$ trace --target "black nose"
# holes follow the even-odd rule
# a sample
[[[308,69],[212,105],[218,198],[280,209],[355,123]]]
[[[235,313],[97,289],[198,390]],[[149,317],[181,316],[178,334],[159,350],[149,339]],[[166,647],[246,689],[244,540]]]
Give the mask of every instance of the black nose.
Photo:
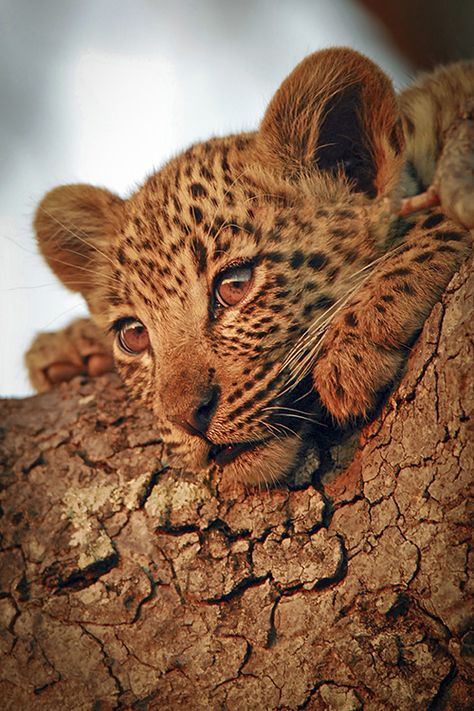
[[[199,404],[192,413],[190,423],[194,428],[202,434],[206,433],[210,422],[219,402],[220,392],[220,387],[217,385],[211,385],[203,394]]]

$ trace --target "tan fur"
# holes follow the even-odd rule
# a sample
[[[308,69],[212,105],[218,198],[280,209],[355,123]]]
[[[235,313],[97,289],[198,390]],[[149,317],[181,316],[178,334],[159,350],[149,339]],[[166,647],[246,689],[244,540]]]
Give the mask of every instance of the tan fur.
[[[270,103],[259,131],[199,143],[167,164],[126,200],[90,186],[65,186],[47,195],[38,209],[35,225],[42,254],[65,284],[84,293],[97,329],[120,331],[124,319],[138,319],[147,329],[151,346],[137,356],[123,351],[117,334],[113,348],[115,362],[130,390],[155,412],[172,462],[194,470],[208,465],[210,455],[223,459],[223,450],[234,452],[226,467],[229,475],[246,482],[274,481],[292,469],[302,455],[313,421],[328,413],[340,423],[371,413],[379,392],[393,382],[413,338],[470,246],[470,236],[437,210],[399,222],[388,215],[384,197],[412,192],[415,175],[409,180],[403,167],[407,156],[421,181],[429,175],[431,156],[439,152],[446,123],[459,109],[443,106],[454,101],[451,87],[463,85],[465,94],[473,93],[473,65],[453,65],[401,96],[402,118],[409,146],[405,154],[397,99],[386,76],[370,60],[349,49],[332,49],[309,56],[289,76]],[[57,336],[40,336],[26,356],[33,384],[41,390],[79,371],[91,374],[109,366],[107,345],[99,336],[88,350],[69,344],[81,339],[73,331]],[[231,267],[248,263],[253,278],[247,294],[235,306],[221,308],[215,298],[216,280]]]
[[[321,151],[319,131],[327,115],[330,101],[338,97],[343,98],[350,88],[357,91],[358,103],[353,112],[353,120],[360,120],[366,148],[371,154],[376,165],[377,195],[384,194],[394,187],[400,169],[401,155],[395,151],[389,140],[391,135],[401,147],[403,136],[398,120],[395,95],[391,83],[383,72],[366,58],[345,47],[325,50],[311,55],[302,61],[282,84],[270,103],[262,123],[260,132],[265,149],[263,158],[276,170],[295,177],[307,171],[314,172],[314,163]]]
[[[59,332],[39,334],[25,356],[29,369],[30,379],[33,386],[39,393],[49,390],[52,385],[69,380],[78,375],[96,376],[113,370],[112,347],[112,339],[108,337],[89,319],[83,318],[74,321],[68,326]]]
[[[111,237],[118,227],[122,200],[109,191],[85,184],[77,184],[57,187],[49,192],[41,202],[41,208],[36,211],[34,222],[34,230],[39,237],[38,245],[42,254],[54,272],[69,289],[80,292],[86,297],[95,284],[97,276],[95,270],[96,255],[109,243]]]
[[[474,96],[474,60],[440,67],[430,74],[424,74],[409,88],[402,93],[400,103],[401,114],[407,140],[407,158],[416,165],[419,176],[426,187],[431,183],[446,131],[463,110],[469,99]]]

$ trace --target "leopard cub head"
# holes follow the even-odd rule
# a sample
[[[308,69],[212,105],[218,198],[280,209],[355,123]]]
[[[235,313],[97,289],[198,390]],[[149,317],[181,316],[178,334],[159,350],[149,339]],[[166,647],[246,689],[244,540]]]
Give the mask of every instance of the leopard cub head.
[[[66,286],[83,294],[97,323],[115,333],[114,357],[127,386],[156,414],[172,462],[196,470],[215,462],[240,481],[257,482],[278,479],[297,464],[304,436],[318,412],[317,393],[312,389],[311,372],[320,338],[330,319],[354,288],[354,277],[381,252],[382,244],[374,215],[377,198],[393,190],[400,168],[402,141],[393,90],[388,79],[370,60],[348,49],[332,49],[310,55],[286,79],[270,103],[258,131],[214,139],[193,146],[151,176],[139,190],[124,200],[105,190],[85,185],[62,186],[47,194],[36,213],[35,224],[41,251]]]

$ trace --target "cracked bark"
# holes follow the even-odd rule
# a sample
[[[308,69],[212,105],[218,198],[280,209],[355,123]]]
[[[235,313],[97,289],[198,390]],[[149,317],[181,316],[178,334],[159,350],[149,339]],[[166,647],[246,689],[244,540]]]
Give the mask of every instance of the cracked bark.
[[[0,556],[1,696],[4,709],[302,709],[369,710],[469,709],[473,695],[472,678],[473,633],[469,631],[469,487],[474,464],[470,418],[473,406],[472,300],[474,281],[466,265],[451,283],[441,303],[436,305],[410,357],[405,377],[376,420],[362,430],[353,455],[354,438],[325,452],[312,484],[298,490],[244,491],[209,474],[195,477],[162,466],[162,447],[149,417],[127,401],[115,377],[70,384],[44,396],[2,403],[2,546]]]

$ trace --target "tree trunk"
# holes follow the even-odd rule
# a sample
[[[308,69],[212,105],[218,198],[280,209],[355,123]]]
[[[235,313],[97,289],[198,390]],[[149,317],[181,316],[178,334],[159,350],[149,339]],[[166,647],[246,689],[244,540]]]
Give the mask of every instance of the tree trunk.
[[[347,467],[347,443],[322,452],[319,473],[306,488],[247,492],[212,473],[194,477],[162,465],[162,447],[149,415],[127,401],[115,376],[70,384],[40,397],[2,402],[3,532],[0,572],[1,665],[0,686],[3,709],[224,709],[228,711],[283,709],[383,710],[470,709],[474,692],[470,680],[474,633],[469,632],[468,497],[474,457],[469,431],[473,402],[472,302],[474,279],[466,265],[453,279],[441,303],[436,305],[410,357],[405,377],[377,419],[362,430],[357,448]]]

